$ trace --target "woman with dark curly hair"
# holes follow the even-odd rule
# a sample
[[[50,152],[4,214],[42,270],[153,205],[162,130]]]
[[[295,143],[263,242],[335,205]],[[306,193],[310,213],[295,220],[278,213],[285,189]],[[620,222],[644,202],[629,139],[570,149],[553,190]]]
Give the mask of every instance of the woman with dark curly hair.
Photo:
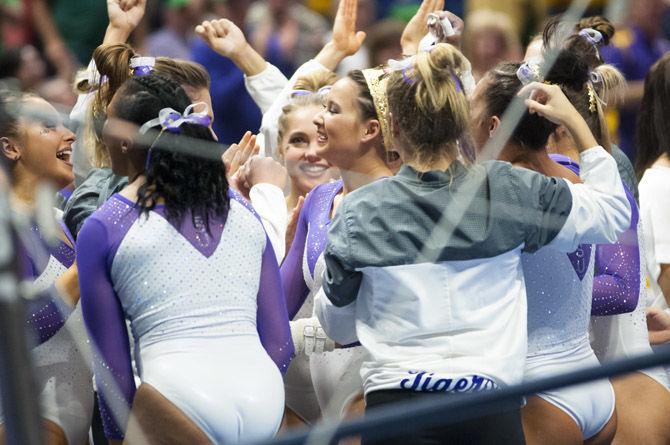
[[[103,131],[114,173],[129,177],[129,185],[113,197],[86,221],[76,242],[84,316],[95,350],[94,366],[107,438],[133,440],[138,424],[145,438],[183,443],[227,443],[268,438],[276,432],[283,414],[284,396],[281,373],[287,369],[293,350],[277,262],[260,221],[247,203],[229,188],[217,152],[208,160],[187,155],[194,143],[214,142],[206,112],[200,104],[193,104],[179,84],[156,75],[130,78],[117,92],[106,110],[108,118]],[[141,384],[135,389],[124,317],[129,320],[136,344],[135,352]],[[174,151],[164,148],[168,133],[180,134],[171,138]],[[158,134],[149,145],[142,140],[150,130]],[[128,422],[130,406],[135,421]]]

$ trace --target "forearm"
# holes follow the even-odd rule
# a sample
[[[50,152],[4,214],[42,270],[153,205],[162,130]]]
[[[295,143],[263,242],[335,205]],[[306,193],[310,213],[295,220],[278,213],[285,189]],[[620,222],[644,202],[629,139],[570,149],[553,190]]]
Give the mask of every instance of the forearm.
[[[109,24],[106,31],[102,44],[104,45],[121,44],[127,42],[128,39],[133,30],[131,29],[126,29],[114,26],[111,24]]]
[[[61,36],[52,17],[51,12],[45,0],[34,0],[32,6],[32,18],[36,29],[46,46],[47,45],[51,45],[59,43],[64,44]]]
[[[259,74],[265,70],[267,66],[266,60],[250,45],[247,42],[244,47],[234,54],[231,54],[231,59],[240,70],[247,76],[253,76]]]
[[[621,103],[621,108],[626,109],[634,109],[639,106],[643,96],[644,92],[644,81],[631,81],[627,83],[627,87],[623,95]]]
[[[331,71],[335,71],[340,62],[348,55],[338,50],[332,42],[328,42],[317,55],[314,60],[319,63],[325,68]]]

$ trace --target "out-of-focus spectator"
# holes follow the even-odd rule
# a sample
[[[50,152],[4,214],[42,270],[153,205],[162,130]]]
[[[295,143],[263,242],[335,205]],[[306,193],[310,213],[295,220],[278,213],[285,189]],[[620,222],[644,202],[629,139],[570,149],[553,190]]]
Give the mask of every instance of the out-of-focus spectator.
[[[191,59],[205,66],[211,77],[210,93],[212,98],[213,111],[216,118],[213,123],[213,127],[221,143],[229,144],[238,142],[247,130],[257,131],[260,127],[262,115],[256,104],[249,95],[244,85],[244,75],[231,60],[216,53],[201,38],[194,38],[191,49]],[[250,0],[232,0],[222,1],[218,0],[213,3],[211,14],[217,18],[226,17],[242,28],[245,22],[250,4]]]
[[[463,52],[472,64],[472,73],[477,81],[488,71],[502,61],[514,62],[522,59],[521,44],[512,22],[507,14],[496,11],[483,9],[474,12],[467,17],[462,43]]]
[[[406,23],[412,18],[417,11],[420,4],[421,4],[421,0],[376,0],[377,8],[378,18],[391,18]],[[461,17],[463,17],[466,0],[445,0],[445,4],[444,9],[449,11]]]
[[[193,29],[200,22],[204,12],[202,0],[166,0],[161,9],[161,18],[162,26],[146,38],[144,50],[146,54],[154,57],[161,56],[189,60],[190,56],[190,47],[194,36]]]
[[[279,68],[284,74],[289,75],[299,66],[316,55],[325,42],[329,29],[327,21],[319,14],[311,10],[296,0],[268,0],[254,3],[250,9],[247,21],[247,28],[252,45],[266,60]]]
[[[635,162],[635,137],[637,113],[643,93],[644,79],[651,66],[670,49],[670,42],[664,38],[662,27],[662,19],[668,6],[663,0],[638,0],[631,2],[626,27],[618,28],[610,46],[602,48],[601,54],[605,61],[614,65],[623,73],[628,81],[628,89],[619,108],[618,127],[619,146],[629,157],[631,161]]]
[[[0,0],[0,52],[4,49],[20,48],[32,42],[32,32],[30,10],[31,0]]]
[[[547,0],[468,0],[466,3],[467,7],[466,14],[466,32],[470,25],[469,18],[474,12],[481,10],[491,10],[500,12],[506,14],[511,21],[514,33],[524,42],[531,36],[538,31],[547,15]]]
[[[26,92],[33,91],[46,79],[46,64],[37,50],[32,45],[28,45],[21,48],[7,50],[0,57],[0,79],[8,83],[10,78],[15,80],[14,88]]]
[[[97,0],[31,0],[34,26],[41,38],[46,56],[58,72],[59,76],[68,81],[72,80],[77,65],[87,65],[95,48],[103,38],[108,22],[106,2]]]
[[[405,23],[390,19],[388,19],[375,24],[368,33],[366,41],[369,54],[368,59],[368,67],[372,67],[388,63],[389,59],[402,59],[402,48],[400,44],[400,39],[404,29]]]

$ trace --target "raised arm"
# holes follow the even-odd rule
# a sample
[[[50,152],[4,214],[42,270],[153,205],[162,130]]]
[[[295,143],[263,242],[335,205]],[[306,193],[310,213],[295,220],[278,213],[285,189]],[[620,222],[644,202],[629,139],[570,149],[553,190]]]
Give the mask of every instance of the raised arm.
[[[595,243],[602,244],[615,242],[622,233],[630,227],[631,209],[625,193],[615,160],[597,143],[588,126],[558,86],[534,82],[522,88],[518,95],[528,97],[525,101],[530,113],[536,113],[559,125],[564,125],[570,132],[580,153],[581,178],[584,184],[576,184],[551,178],[540,180],[541,184],[535,184],[531,177],[522,187],[520,202],[535,202],[539,217],[529,228],[526,249],[532,251],[548,243],[560,250],[571,252],[581,243]]]
[[[80,277],[81,303],[85,323],[90,336],[93,354],[93,364],[98,393],[100,412],[103,421],[106,438],[116,440],[123,439],[130,409],[136,391],[130,357],[129,342],[123,310],[113,287],[109,272],[108,255],[110,241],[105,228],[102,223],[95,219],[89,219],[80,232],[76,247]]]
[[[257,315],[257,329],[262,344],[283,375],[287,370],[294,353],[294,348],[291,336],[288,317],[277,260],[271,244],[268,238],[263,255],[261,274],[257,302],[258,306]]]

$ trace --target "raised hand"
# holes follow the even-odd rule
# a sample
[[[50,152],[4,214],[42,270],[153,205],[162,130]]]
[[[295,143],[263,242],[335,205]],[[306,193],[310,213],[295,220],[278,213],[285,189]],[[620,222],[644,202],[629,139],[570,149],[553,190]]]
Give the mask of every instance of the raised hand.
[[[107,8],[110,27],[127,32],[128,35],[134,31],[144,16],[146,8],[146,0],[107,0]]]
[[[304,197],[300,196],[295,207],[291,212],[289,216],[289,221],[287,227],[285,238],[285,252],[289,252],[294,239],[298,224],[300,214],[303,207],[304,201]]]
[[[260,149],[259,145],[256,142],[256,136],[249,131],[247,131],[238,144],[233,144],[222,154],[222,160],[224,164],[229,178],[231,178],[237,175],[241,168],[251,156],[259,153]]]
[[[587,124],[563,92],[559,86],[546,84],[537,82],[533,82],[523,87],[519,92],[518,95],[526,98],[525,103],[530,114],[537,114],[558,125],[564,125],[570,132],[580,152],[598,145]]]
[[[270,157],[266,157],[252,156],[246,163],[243,168],[244,172],[244,176],[246,183],[250,188],[257,184],[264,183],[271,184],[276,186],[283,190],[287,186],[288,177],[286,169],[281,164]]]
[[[341,0],[339,4],[333,27],[333,34],[331,40],[337,50],[346,56],[354,55],[361,46],[367,34],[362,31],[356,31],[356,27],[358,4],[358,0]]]
[[[358,0],[340,0],[333,27],[333,34],[330,40],[314,59],[328,69],[335,70],[340,61],[346,57],[354,54],[359,50],[365,39],[366,33],[362,31],[356,31],[356,25],[358,4]]]
[[[224,18],[219,20],[205,21],[200,25],[195,28],[195,32],[216,52],[225,57],[233,59],[241,51],[246,47],[248,43],[242,30],[230,20]]]
[[[420,41],[427,34],[428,30],[427,24],[428,20],[428,15],[434,12],[442,11],[444,7],[444,0],[423,0],[417,12],[408,23],[405,28],[401,37],[401,45],[404,55],[413,55],[417,53]]]

